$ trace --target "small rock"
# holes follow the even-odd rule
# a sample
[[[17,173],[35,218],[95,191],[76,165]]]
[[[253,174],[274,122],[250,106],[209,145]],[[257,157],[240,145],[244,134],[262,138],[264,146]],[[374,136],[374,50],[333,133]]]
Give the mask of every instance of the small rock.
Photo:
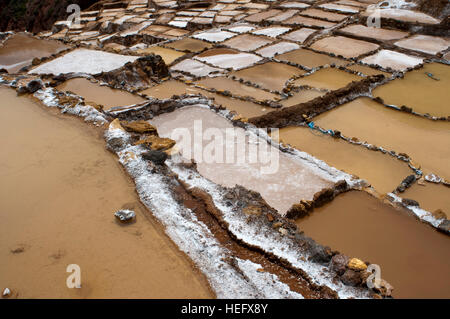
[[[280,227],[278,230],[282,235],[286,236],[288,234],[288,230],[284,228]]]
[[[447,219],[447,215],[440,209],[436,209],[438,210],[436,210],[431,214],[437,219]]]
[[[342,254],[338,254],[334,256],[333,256],[331,260],[331,267],[338,275],[342,275],[346,271],[346,267],[348,263],[349,259],[348,257]]]
[[[438,176],[434,174],[431,173],[431,174],[426,175],[425,178],[426,181],[439,184],[440,182],[441,184],[442,179]]]
[[[121,121],[120,123],[125,130],[129,132],[142,133],[150,133],[152,134],[157,132],[156,128],[147,122],[142,120],[140,121],[131,122]]]
[[[130,210],[122,210],[118,211],[114,214],[116,218],[117,218],[122,222],[127,222],[135,218],[135,212]]]
[[[167,159],[169,157],[168,156],[165,152],[157,150],[151,150],[147,152],[142,154],[142,157],[146,160],[150,161],[157,165],[163,165]]]
[[[360,271],[365,270],[367,269],[367,265],[361,260],[357,258],[353,258],[348,262],[347,267],[353,270]]]
[[[438,229],[440,231],[447,234],[450,234],[450,220],[447,219],[443,221],[439,224]]]
[[[168,138],[163,138],[156,136],[149,136],[135,143],[135,145],[143,145],[148,148],[153,150],[164,151],[162,150],[167,150],[173,147],[177,143],[173,140]]]
[[[420,206],[418,202],[412,199],[405,198],[403,199],[402,200],[402,204],[406,206],[411,206],[418,207]]]
[[[345,285],[352,286],[358,286],[360,283],[361,285],[361,278],[360,273],[351,269],[347,269],[343,275],[341,276],[341,280]]]
[[[11,292],[9,288],[5,288],[2,294],[3,297],[6,298],[11,295]]]

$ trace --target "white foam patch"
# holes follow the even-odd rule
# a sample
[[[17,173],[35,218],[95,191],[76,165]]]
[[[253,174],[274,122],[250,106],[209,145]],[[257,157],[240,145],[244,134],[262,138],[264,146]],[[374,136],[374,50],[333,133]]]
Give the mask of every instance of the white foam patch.
[[[235,257],[239,270],[224,261],[232,257],[227,249],[223,248],[217,241],[206,225],[197,219],[196,215],[191,210],[179,205],[172,195],[167,182],[167,177],[148,170],[148,163],[143,160],[141,154],[146,150],[139,146],[132,146],[128,144],[125,148],[118,152],[120,162],[135,180],[137,191],[141,200],[164,226],[167,234],[178,246],[184,252],[191,258],[205,275],[218,298],[238,299],[243,298],[268,298],[279,296],[301,298],[301,295],[291,292],[288,286],[278,281],[278,277],[268,274],[259,274],[256,270],[262,266]],[[122,130],[110,127],[105,135],[106,139],[119,138],[129,141],[129,134]]]
[[[367,57],[360,61],[367,64],[374,64],[386,68],[390,67],[391,68],[398,71],[403,71],[408,68],[416,66],[423,63],[423,59],[411,56],[401,53],[389,50],[381,50],[375,54]]]
[[[196,34],[192,36],[194,38],[211,42],[221,42],[230,38],[234,37],[236,34],[231,32],[220,30],[209,30],[211,31],[207,31]]]
[[[238,70],[249,66],[254,64],[262,59],[262,58],[250,53],[238,53],[234,54],[219,54],[210,56],[202,57],[194,57],[199,60],[213,65],[218,67],[225,68],[231,68],[234,70]]]
[[[29,74],[59,74],[74,73],[97,74],[103,72],[108,72],[121,67],[128,62],[132,62],[139,58],[139,57],[121,55],[101,51],[85,49],[77,49],[49,62],[45,63],[30,71]]]

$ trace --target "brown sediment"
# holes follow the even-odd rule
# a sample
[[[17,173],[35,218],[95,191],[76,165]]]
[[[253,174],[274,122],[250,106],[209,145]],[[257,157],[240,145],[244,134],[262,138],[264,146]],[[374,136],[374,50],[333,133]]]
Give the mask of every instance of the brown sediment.
[[[122,90],[116,89],[112,89],[106,86],[101,86],[97,83],[93,83],[85,78],[75,78],[66,81],[57,87],[59,91],[70,91],[84,98],[86,102],[94,102],[98,104],[103,105],[105,110],[111,109],[112,107],[127,106],[140,103],[145,101],[145,99]]]
[[[197,56],[198,57],[200,58],[213,56],[225,54],[239,54],[239,51],[233,50],[234,49],[222,48],[213,48],[202,53]]]
[[[177,59],[186,54],[172,49],[157,46],[153,46],[145,49],[136,50],[137,54],[142,55],[146,55],[153,54],[161,56],[164,62],[168,65],[175,61]]]
[[[366,180],[373,186],[378,193],[382,194],[394,191],[404,178],[413,173],[406,163],[380,152],[371,151],[361,146],[351,144],[341,139],[332,137],[310,129],[306,127],[287,127],[280,130],[279,134],[280,140],[293,146],[300,150],[308,153],[325,162],[329,165]]]
[[[0,127],[1,147],[9,152],[0,159],[0,173],[2,180],[0,187],[1,245],[0,282],[18,292],[20,298],[209,298],[214,296],[205,278],[165,235],[161,226],[140,202],[135,190],[135,185],[123,171],[114,156],[105,149],[102,131],[87,126],[77,119],[59,115],[56,110],[45,109],[24,97],[17,97],[13,90],[1,87],[2,111],[9,119]],[[70,264],[78,264],[81,268],[82,289],[67,289],[66,282],[68,275],[65,268]],[[131,209],[136,212],[136,222],[125,225],[119,224],[112,213],[123,208]],[[10,254],[20,244],[26,248],[19,254]]]
[[[269,113],[272,109],[272,108],[262,106],[254,103],[233,98],[210,92],[191,86],[179,81],[174,80],[170,80],[158,85],[150,88],[141,92],[146,95],[160,99],[166,99],[170,98],[174,95],[193,94],[200,94],[208,98],[214,98],[215,104],[220,105],[229,110],[248,118],[251,117],[258,116]]]
[[[344,66],[349,62],[347,61],[324,54],[319,53],[309,50],[303,49],[299,49],[293,51],[276,56],[275,58],[283,61],[287,61],[310,68],[316,68],[327,64],[329,65],[334,64],[338,66]]]
[[[438,184],[427,182],[417,182],[409,188],[407,188],[405,192],[400,195],[403,199],[404,198],[412,199],[418,202],[421,208],[433,213],[440,210],[446,214],[448,219],[450,216],[450,187],[446,186],[442,184]]]
[[[450,123],[446,122],[435,121],[390,109],[368,98],[363,97],[318,116],[313,119],[321,128],[339,130],[345,137],[356,137],[361,141],[365,141],[369,143],[397,153],[407,153],[414,162],[420,164],[426,173],[430,171],[444,178],[449,178],[450,172],[448,161],[450,154]]]
[[[322,244],[328,244],[334,249],[338,249],[344,253],[378,263],[381,267],[381,276],[394,286],[394,297],[401,298],[449,298],[450,292],[448,266],[450,259],[448,251],[449,237],[420,222],[405,211],[396,209],[384,203],[364,192],[352,191],[337,196],[332,202],[314,210],[312,214],[296,221],[299,228]]]
[[[362,79],[360,76],[335,68],[323,68],[307,76],[295,80],[291,83],[295,86],[308,86],[320,89],[336,90],[344,87],[350,83],[354,81],[358,81]]]
[[[238,71],[234,72],[231,74],[246,81],[249,81],[256,84],[260,85],[265,88],[271,90],[279,91],[283,89],[287,80],[289,80],[292,76],[296,75],[300,75],[306,72],[295,67],[280,63],[272,62],[267,62],[269,63],[262,64]],[[272,76],[267,76],[269,74]]]
[[[55,54],[69,48],[69,47],[57,41],[36,39],[30,35],[22,33],[18,33],[13,35],[3,43],[3,44],[0,48],[0,68],[5,68],[8,72],[13,73],[18,72],[23,67],[31,65],[33,59],[45,57]]]
[[[427,113],[433,116],[442,117],[450,116],[450,109],[444,101],[448,101],[450,97],[449,91],[450,79],[450,66],[438,63],[428,63],[422,68],[408,72],[405,75],[403,79],[397,79],[376,88],[372,92],[373,96],[382,98],[384,103],[391,104],[401,107],[405,105],[418,113],[425,114]]]
[[[183,39],[172,42],[165,44],[164,45],[164,46],[182,51],[195,53],[203,51],[205,49],[210,48],[213,46],[210,44],[200,40],[189,38],[183,38]]]
[[[195,121],[201,121],[201,129],[203,133],[209,128],[218,129],[225,138],[225,130],[233,127],[232,123],[208,109],[192,106],[188,106],[170,113],[160,115],[151,120],[151,123],[157,127],[160,136],[172,138],[175,129],[187,129],[192,137],[191,141],[178,141],[182,143],[190,143],[180,150],[183,156],[188,160],[192,159],[197,162],[197,166],[199,173],[217,184],[231,188],[237,184],[259,192],[268,203],[283,215],[290,207],[294,203],[302,199],[311,200],[313,195],[320,190],[331,185],[332,183],[315,174],[310,167],[287,156],[272,146],[266,145],[261,149],[252,150],[259,160],[252,164],[249,159],[251,141],[245,135],[243,129],[238,128],[234,131],[236,135],[233,145],[234,150],[228,148],[224,140],[219,145],[223,152],[222,158],[218,158],[211,162],[211,157],[205,157],[207,148],[211,141],[194,139],[194,133],[198,134]],[[195,152],[196,146],[203,146],[204,153]],[[264,163],[263,154],[270,157],[270,162]],[[228,160],[227,156],[232,156],[232,161]],[[266,143],[261,139],[258,143]],[[261,170],[266,167],[266,173]],[[269,168],[276,168],[272,172]]]
[[[341,89],[327,93],[326,95],[316,98],[310,101],[289,107],[274,111],[268,114],[255,118],[250,119],[249,122],[259,127],[276,127],[281,128],[290,125],[294,125],[305,121],[304,115],[310,116],[322,113],[334,107],[355,99],[362,94],[367,94],[373,84],[381,82],[384,78],[383,74],[374,76],[368,77],[358,82],[354,82]]]

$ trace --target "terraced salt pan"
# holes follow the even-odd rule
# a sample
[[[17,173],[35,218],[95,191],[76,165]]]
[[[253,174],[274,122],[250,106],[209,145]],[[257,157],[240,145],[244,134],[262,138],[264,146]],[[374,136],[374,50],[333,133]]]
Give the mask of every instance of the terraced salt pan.
[[[127,106],[140,103],[145,101],[144,99],[136,95],[131,94],[126,91],[110,88],[106,86],[101,86],[84,78],[76,78],[67,81],[57,87],[59,91],[70,91],[85,98],[85,102],[94,102],[98,104],[103,105],[105,110],[118,106]]]
[[[355,65],[346,66],[347,69],[362,73],[365,76],[369,76],[373,75],[382,74],[386,76],[386,77],[390,77],[392,74],[378,70],[378,69],[373,68],[363,65],[357,64],[353,64]]]
[[[190,59],[185,59],[169,68],[172,71],[179,71],[186,72],[195,76],[199,77],[206,76],[212,74],[219,74],[224,73],[224,70],[222,69],[209,66],[196,60]]]
[[[450,238],[421,222],[404,210],[398,210],[363,192],[354,191],[339,195],[331,202],[322,207],[315,209],[311,215],[296,222],[299,228],[320,243],[328,245],[334,250],[338,250],[345,254],[378,264],[381,268],[381,277],[394,286],[393,298],[450,298],[450,293],[448,265],[450,261],[450,255],[448,249]]]
[[[288,40],[289,40],[302,43],[312,34],[316,32],[317,32],[317,30],[308,28],[301,28],[301,29],[291,32],[282,36],[281,38]]]
[[[284,106],[282,107],[289,107],[298,104],[304,103],[314,99],[320,96],[322,96],[326,93],[316,90],[308,89],[310,90],[300,90],[299,92],[295,92],[291,91],[292,94],[293,92],[293,96],[290,97],[279,102]]]
[[[274,100],[278,95],[259,89],[249,86],[243,84],[237,81],[224,77],[217,77],[213,78],[206,78],[201,80],[195,83],[208,88],[214,88],[218,90],[227,90],[234,94],[244,97],[248,96],[260,101],[269,100]]]
[[[238,33],[245,33],[254,30],[256,27],[252,25],[243,24],[241,25],[237,25],[229,27],[227,30]]]
[[[170,80],[141,92],[148,95],[160,99],[165,99],[170,98],[174,95],[191,94],[200,94],[214,100],[216,105],[221,105],[227,109],[227,110],[236,112],[244,117],[249,118],[263,115],[274,110],[268,107],[263,107],[257,104],[250,102],[223,96],[219,94],[209,92],[183,83],[175,80]]]
[[[331,28],[335,25],[334,23],[312,18],[300,16],[295,16],[282,22],[283,25],[299,25],[303,26],[310,27]]]
[[[246,81],[249,81],[253,83],[258,84],[267,89],[280,91],[284,88],[286,81],[295,75],[300,75],[306,72],[295,67],[280,63],[272,62],[267,63],[258,65],[249,68],[234,72],[231,74]]]
[[[438,63],[425,64],[423,68],[407,72],[403,78],[394,80],[378,87],[372,91],[373,96],[382,98],[386,104],[391,104],[400,107],[405,105],[411,108],[416,112],[423,114],[428,114],[439,117],[445,117],[450,116],[450,106],[444,101],[448,101],[450,97],[449,89],[450,85],[450,66]],[[426,75],[431,73],[432,77]]]
[[[390,68],[397,71],[404,71],[409,68],[411,68],[423,63],[423,59],[421,58],[411,56],[401,53],[395,51],[387,50],[383,49],[376,53],[361,60],[361,63],[378,65],[384,68]]]
[[[190,38],[183,38],[183,39],[168,43],[163,46],[187,52],[192,52],[196,53],[202,51],[207,48],[211,48],[212,46],[211,44],[203,41]]]
[[[348,61],[327,55],[304,49],[300,49],[283,54],[276,56],[276,59],[283,61],[287,61],[298,64],[311,69],[316,68],[321,66],[334,64],[338,66],[343,66],[349,63]]]
[[[301,2],[284,2],[279,5],[279,6],[285,8],[294,8],[301,9],[309,7],[309,5],[305,3]]]
[[[358,76],[339,69],[333,68],[324,68],[317,71],[310,75],[297,79],[292,83],[296,86],[303,86],[305,85],[319,89],[336,90],[342,88],[346,86],[353,81],[359,81],[363,79]]]
[[[347,13],[357,13],[359,12],[358,8],[353,7],[351,6],[341,5],[333,3],[325,3],[327,4],[322,4],[318,6],[321,8]]]
[[[289,127],[280,129],[280,138],[283,142],[291,145],[300,150],[308,153],[319,159],[324,161],[329,165],[338,169],[359,177],[369,182],[379,194],[384,194],[389,193],[397,188],[406,176],[411,175],[412,171],[407,164],[388,155],[378,152],[371,151],[364,147],[351,144],[341,139],[337,139],[306,127]]]
[[[431,16],[421,12],[408,10],[404,9],[383,9],[378,11],[381,18],[392,19],[412,23],[435,24],[439,24],[441,21]],[[362,14],[365,16],[369,16],[376,12],[372,9],[368,9]]]
[[[427,182],[421,182],[421,184],[417,183],[414,184],[403,193],[401,194],[402,198],[406,198],[415,200],[419,203],[421,208],[430,212],[435,212],[439,210],[443,211],[447,216],[447,219],[450,215],[450,188],[442,184],[438,184]]]
[[[272,9],[270,10],[269,10],[254,14],[244,18],[245,21],[258,23],[266,19],[274,16],[282,12],[280,10]]]
[[[295,50],[300,48],[300,46],[294,43],[288,42],[278,42],[278,43],[259,49],[256,53],[265,57],[273,57],[276,55],[281,54]]]
[[[271,40],[267,38],[256,36],[248,34],[244,34],[235,37],[224,42],[223,44],[232,48],[243,51],[253,51],[259,48],[268,44],[272,43],[272,40]]]
[[[447,49],[450,45],[450,40],[443,38],[431,36],[423,35],[415,35],[410,38],[402,40],[395,42],[395,45],[404,48],[413,50],[427,53],[435,55],[436,54]]]
[[[11,36],[4,42],[0,48],[0,68],[5,68],[10,73],[15,73],[25,66],[30,65],[34,58],[41,58],[45,56],[49,56],[57,53],[69,48],[69,47],[62,44],[56,41],[36,39],[29,35],[21,33],[18,33]]]
[[[344,136],[357,138],[361,141],[380,146],[389,151],[408,154],[416,164],[421,166],[425,172],[432,172],[444,178],[450,179],[450,168],[448,164],[448,158],[450,158],[450,122],[438,122],[387,108],[367,98],[358,98],[358,99],[321,114],[313,120],[323,129],[333,129],[341,131]]]
[[[210,42],[222,42],[226,40],[235,36],[236,34],[231,32],[220,30],[208,30],[210,31],[201,32],[193,35],[192,37],[196,39],[204,40]]]
[[[311,47],[316,50],[342,56],[346,58],[350,58],[357,57],[361,55],[366,54],[379,48],[379,46],[375,44],[363,41],[341,36],[331,36],[319,40],[312,44]]]
[[[250,66],[263,59],[262,58],[250,53],[245,53],[233,50],[227,49],[212,49],[194,57],[197,59],[204,62],[209,63],[218,67],[225,68],[231,68],[234,70],[238,70]]]
[[[356,24],[355,25],[351,25],[341,29],[339,31],[350,34],[356,36],[375,39],[382,41],[398,40],[408,36],[408,33],[406,32],[395,30],[386,29],[374,27],[369,27],[364,25]]]
[[[299,10],[293,9],[292,10],[288,10],[281,13],[272,17],[268,18],[267,21],[274,23],[278,23],[290,18],[295,15],[299,12]]]
[[[139,58],[139,57],[121,55],[101,51],[84,49],[77,49],[60,57],[37,67],[28,72],[30,74],[55,74],[76,73],[97,74],[103,72],[108,72],[121,67],[128,62],[132,62]]]
[[[300,13],[301,15],[308,16],[314,18],[319,18],[328,20],[334,22],[338,22],[342,21],[347,18],[347,16],[342,14],[329,12],[313,8],[308,8]]]
[[[259,29],[252,32],[253,34],[258,35],[262,35],[271,37],[275,37],[274,38],[291,30],[291,28],[285,27],[278,27],[274,26],[272,27],[265,28],[263,29]]]
[[[269,167],[260,160],[256,163],[250,163],[248,159],[249,153],[249,144],[258,145],[266,142],[259,139],[250,139],[242,128],[237,128],[233,148],[237,150],[242,146],[246,150],[235,151],[230,148],[226,148],[225,143],[217,140],[216,147],[222,149],[224,154],[235,154],[233,162],[225,163],[207,163],[198,152],[190,156],[187,149],[180,150],[188,161],[192,157],[197,163],[197,168],[200,174],[217,184],[232,187],[238,184],[261,193],[265,200],[282,214],[286,212],[291,206],[302,198],[311,199],[314,194],[323,188],[331,185],[331,183],[318,176],[307,166],[287,156],[272,146],[267,145],[267,150],[261,150],[265,156],[279,157],[279,165],[277,170],[268,174],[261,173],[261,167]],[[233,125],[227,120],[208,109],[194,106],[189,106],[170,113],[161,115],[152,119],[151,123],[157,127],[160,135],[166,137],[171,137],[174,130],[182,128],[188,129],[192,137],[200,132],[194,131],[195,121],[201,120],[201,132],[211,128],[218,130],[225,136],[226,129],[232,129]],[[206,147],[212,141],[193,141],[189,144],[192,148],[202,145]],[[237,164],[240,158],[243,164]]]

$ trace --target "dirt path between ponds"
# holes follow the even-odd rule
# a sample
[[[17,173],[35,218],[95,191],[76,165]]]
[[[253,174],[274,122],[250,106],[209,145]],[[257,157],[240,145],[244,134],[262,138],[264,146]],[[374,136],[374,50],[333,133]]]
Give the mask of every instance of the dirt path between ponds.
[[[79,119],[59,115],[57,110],[47,109],[25,97],[17,97],[15,91],[0,86],[1,103],[0,108],[3,118],[7,118],[0,128],[0,147],[7,150],[0,159],[0,289],[7,287],[13,291],[13,297],[26,298],[210,298],[214,296],[206,279],[164,233],[162,227],[139,201],[134,184],[122,169],[116,158],[106,150],[101,131],[82,123]],[[68,264],[78,264],[81,268],[82,289],[67,289],[66,284]],[[114,218],[113,212],[123,207],[132,208],[137,213],[136,223],[122,227]]]

